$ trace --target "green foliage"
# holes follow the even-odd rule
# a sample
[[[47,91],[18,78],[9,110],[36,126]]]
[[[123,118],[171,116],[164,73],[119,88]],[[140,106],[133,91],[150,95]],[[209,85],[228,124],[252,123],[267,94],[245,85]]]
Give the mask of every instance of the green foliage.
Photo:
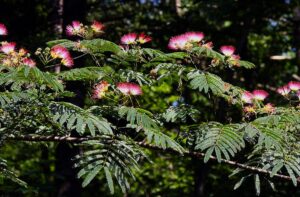
[[[15,103],[16,102],[20,101],[24,99],[29,99],[35,95],[31,92],[10,92],[6,91],[8,92],[1,92],[0,95],[0,100],[1,106],[4,106],[13,102]]]
[[[200,72],[199,70],[195,70],[195,71],[189,73],[188,75],[188,79],[191,80],[190,83],[192,89],[197,89],[200,91],[204,91],[204,93],[208,93],[210,89],[210,92],[211,90],[213,94],[220,94],[224,92],[224,83],[221,78],[216,75],[209,73]]]
[[[51,89],[55,91],[63,91],[63,86],[54,75],[48,72],[43,72],[39,69],[37,67],[31,68],[27,66],[22,66],[17,68],[9,69],[8,72],[2,73],[0,75],[0,81],[1,79],[0,85],[10,85],[12,90],[19,90],[23,87],[21,86],[30,85],[35,86],[40,85],[38,86],[44,85]]]
[[[132,127],[136,129],[138,131],[143,130],[147,136],[147,140],[149,143],[154,142],[154,144],[163,148],[166,149],[167,147],[172,148],[182,153],[183,149],[176,141],[175,141],[171,138],[162,132],[162,128],[158,126],[157,122],[151,118],[152,114],[148,111],[143,109],[138,108],[128,107],[122,106],[119,110],[119,115],[122,117],[126,117],[126,119],[129,123],[128,127]]]
[[[70,130],[74,129],[80,134],[84,134],[86,129],[89,130],[90,134],[95,137],[97,131],[101,134],[111,134],[113,133],[110,125],[107,121],[100,117],[98,117],[94,115],[88,110],[84,110],[70,103],[64,102],[52,102],[49,106],[50,109],[54,115],[52,120],[63,126],[68,130]]]
[[[91,112],[98,117],[104,116],[115,125],[113,134],[122,133],[138,142],[144,138],[144,132],[133,132],[134,128],[123,129],[125,120],[114,114],[118,109],[110,110],[114,106],[118,108],[123,105],[130,108],[130,103],[121,94],[115,95],[115,83],[121,81],[136,82],[143,86],[144,95],[137,98],[139,104],[133,105],[152,112],[153,116],[148,116],[154,120],[166,121],[157,123],[163,130],[180,140],[184,148],[186,136],[192,137],[193,128],[211,121],[220,122],[222,127],[238,124],[241,130],[231,130],[244,136],[246,147],[232,158],[233,161],[242,162],[248,166],[267,169],[279,173],[290,176],[285,166],[285,160],[292,156],[294,165],[299,166],[298,141],[299,129],[295,121],[300,118],[291,111],[281,114],[276,106],[276,114],[270,115],[258,113],[249,117],[243,115],[241,108],[243,104],[240,99],[243,89],[224,82],[229,80],[236,85],[244,86],[250,89],[267,87],[271,89],[286,82],[294,74],[298,72],[298,67],[294,58],[297,48],[297,14],[299,5],[297,1],[263,1],[259,3],[252,1],[210,1],[180,0],[181,6],[177,7],[174,1],[121,1],[117,0],[105,1],[91,0],[89,1],[77,1],[73,4],[81,3],[86,6],[64,6],[64,15],[58,17],[68,20],[72,18],[85,21],[100,20],[106,24],[105,37],[115,41],[126,32],[145,32],[153,36],[153,42],[145,44],[159,49],[144,48],[140,46],[117,54],[112,47],[108,46],[108,52],[102,44],[91,46],[92,50],[86,47],[86,51],[77,47],[79,42],[74,42],[66,39],[52,42],[49,46],[61,44],[75,51],[72,55],[76,56],[81,50],[86,61],[74,69],[52,75],[63,81],[63,85],[71,86],[68,81],[76,81],[75,89],[79,92],[82,86],[77,86],[82,80],[89,91],[97,80],[107,80],[110,84],[108,97],[97,101],[89,99],[87,94],[83,108],[88,110],[91,105],[97,105],[107,110],[100,113]],[[292,185],[275,178],[273,183],[268,175],[260,175],[244,170],[243,174],[235,175],[234,179],[243,176],[237,187],[243,183],[243,188],[234,192],[229,192],[230,180],[224,184],[224,174],[230,170],[226,164],[213,165],[211,161],[207,169],[186,157],[178,156],[153,152],[154,164],[143,165],[143,173],[139,174],[132,190],[125,193],[130,196],[192,196],[197,183],[195,175],[199,169],[208,172],[201,183],[205,186],[203,196],[253,196],[252,191],[255,187],[257,194],[272,196],[298,196],[300,190],[292,189]],[[15,130],[16,123],[27,128],[26,121],[34,121],[38,126],[54,127],[37,114],[27,112],[47,109],[43,111],[51,122],[54,114],[47,111],[49,102],[65,100],[64,96],[52,94],[52,99],[44,96],[55,89],[45,86],[44,82],[37,84],[28,78],[27,82],[17,80],[13,86],[1,84],[1,132],[0,136],[13,132],[17,134],[42,134],[34,127]],[[33,49],[44,41],[59,35],[49,24],[49,17],[56,8],[55,1],[18,1],[4,0],[2,3],[1,22],[8,23],[9,37],[24,47]],[[1,150],[1,154],[9,160],[14,160],[20,162],[25,155],[41,162],[24,168],[22,178],[27,181],[28,174],[35,178],[39,188],[21,196],[54,195],[52,170],[50,176],[36,171],[28,171],[38,169],[43,160],[31,154],[31,144],[27,144],[28,149],[19,148],[15,142],[8,145],[19,150],[20,154]],[[202,31],[206,34],[203,43],[213,38],[214,49],[195,47],[192,52],[163,53],[169,38],[185,31]],[[194,68],[220,75],[225,85],[222,94],[207,96],[202,88],[201,94],[188,88],[187,75]],[[218,52],[219,45],[235,45],[240,56],[254,62],[258,67],[252,72],[233,73],[226,68],[237,69],[237,66],[230,65],[226,58]],[[105,196],[108,192],[97,184],[90,183],[90,189],[84,189],[84,196],[94,195],[98,192]],[[56,128],[42,135],[55,135],[58,131],[70,135],[63,124]],[[103,78],[101,65],[111,66],[114,73]],[[271,94],[267,101],[285,105],[287,101]],[[279,188],[276,194],[264,189],[268,183],[274,189],[274,182]],[[255,65],[242,60],[238,61],[240,67],[251,68]],[[101,169],[97,178],[106,177],[111,182],[107,170]],[[93,65],[90,58],[98,62],[94,71],[79,67],[87,66],[92,69]],[[282,61],[276,61],[271,58],[275,55],[288,58]],[[35,93],[26,93],[29,88],[40,90]],[[1,192],[5,190],[6,186],[10,186],[10,182],[4,182]],[[42,67],[38,65],[41,71],[51,71],[52,69]],[[2,194],[4,195],[19,196],[17,188],[13,194]],[[86,150],[96,150],[97,146],[88,146]],[[89,137],[90,133],[88,128],[84,135]],[[89,13],[85,18],[81,13]],[[208,87],[208,94],[213,91]],[[6,56],[0,53],[0,58]],[[96,136],[101,135],[97,130]],[[293,175],[298,176],[295,170]],[[78,36],[71,39],[77,40]],[[184,97],[183,101],[177,100]],[[34,180],[29,183],[34,185]],[[43,182],[48,184],[43,187]],[[133,97],[133,103],[137,102]],[[15,124],[11,124],[13,118]]]
[[[245,69],[250,69],[255,68],[255,65],[252,63],[247,61],[241,60],[238,61],[240,66],[247,68]]]
[[[27,183],[26,183],[18,178],[15,173],[7,168],[7,164],[6,160],[4,160],[0,158],[0,179],[4,177],[5,178],[10,180],[18,184],[23,187],[27,187]]]
[[[197,134],[195,150],[199,149],[205,152],[204,162],[207,162],[214,151],[217,158],[218,162],[221,162],[221,159],[224,158],[228,160],[232,157],[234,157],[236,153],[240,151],[245,147],[245,143],[243,139],[243,134],[240,130],[240,125],[223,125],[219,123],[213,122],[209,122],[211,123],[200,125],[197,129]]]
[[[135,144],[132,140],[129,139],[124,136],[117,136],[103,135],[97,140],[92,140],[84,142],[83,145],[86,148],[91,147],[98,148],[94,150],[87,150],[81,155],[75,156],[75,167],[80,167],[81,169],[78,173],[78,178],[84,177],[82,185],[84,187],[88,185],[95,177],[102,169],[105,173],[107,183],[112,194],[114,193],[114,184],[113,177],[114,177],[124,193],[129,189],[129,185],[127,177],[134,177],[131,168],[138,170],[138,160],[142,157],[144,157],[144,155]]]
[[[223,62],[225,58],[225,56],[211,49],[211,48],[201,46],[199,47],[194,47],[192,51],[194,53],[198,55],[199,57],[200,55],[211,58],[215,58]]]
[[[96,55],[107,52],[117,53],[121,53],[122,51],[120,47],[114,43],[113,42],[101,39],[85,40],[81,41],[79,45],[77,47],[77,43],[66,39],[62,39],[60,40],[56,40],[47,42],[47,45],[50,47],[57,45],[63,46],[69,49],[73,49],[77,50]]]
[[[97,55],[97,54],[107,52],[116,53],[114,54],[120,53],[122,52],[121,48],[116,44],[110,41],[105,40],[101,39],[94,39],[92,40],[84,40],[80,42],[80,46],[84,49],[87,49],[89,53]]]
[[[56,73],[49,72],[48,67],[42,68],[22,66],[14,68],[1,66],[0,85],[3,90],[0,94],[1,112],[0,120],[1,126],[1,145],[10,136],[16,136],[25,134],[50,136],[59,135],[69,136],[74,133],[79,136],[83,136],[90,140],[79,143],[83,152],[74,158],[75,167],[79,169],[78,178],[83,178],[82,186],[85,187],[101,174],[105,176],[110,193],[114,193],[116,181],[124,193],[128,191],[130,179],[134,178],[134,171],[138,171],[140,159],[145,157],[142,147],[153,147],[160,150],[169,151],[184,155],[194,150],[195,154],[203,155],[205,163],[212,159],[222,162],[233,163],[227,160],[240,159],[246,166],[266,170],[269,175],[264,178],[259,174],[237,168],[234,174],[242,173],[242,177],[233,188],[237,190],[248,177],[253,177],[256,194],[260,194],[261,181],[266,179],[273,188],[271,181],[276,174],[280,173],[290,177],[293,183],[297,186],[297,180],[300,176],[299,140],[300,116],[299,109],[294,107],[288,108],[278,108],[271,114],[258,112],[253,116],[246,116],[234,119],[234,114],[241,114],[240,108],[243,104],[241,97],[243,89],[225,82],[221,77],[208,71],[219,73],[221,69],[240,67],[253,68],[255,64],[242,60],[237,60],[237,64],[232,64],[231,59],[209,48],[196,46],[185,51],[169,53],[150,48],[143,48],[139,45],[129,46],[123,49],[113,42],[101,39],[83,40],[79,42],[64,39],[46,43],[50,46],[60,45],[72,50],[75,54],[82,53],[79,57],[85,57],[89,66],[80,65],[80,67]],[[151,103],[145,94],[138,96],[134,94],[123,92],[118,86],[118,82],[127,82],[140,84],[148,95],[163,103],[167,101],[174,102],[169,108],[150,111],[155,101]],[[85,103],[84,107],[75,106],[74,102],[67,101],[66,97],[78,98],[75,92],[80,91],[78,87],[73,87],[76,91],[72,93],[66,90],[70,81],[83,82],[86,89],[99,88],[94,91],[99,93],[99,99],[91,99],[84,95]],[[163,81],[168,89],[173,89],[174,84],[178,85],[178,92],[167,95],[169,91],[159,91],[157,86]],[[223,106],[218,108],[222,112],[217,112],[215,104],[221,101],[237,105],[223,113]],[[12,180],[22,184],[12,173],[4,168],[0,172]],[[107,82],[107,87],[98,87],[92,84],[101,80]],[[264,103],[258,103],[261,111]],[[212,101],[210,96],[211,92],[214,96]],[[211,66],[206,64],[212,60]],[[89,62],[94,62],[95,66]]]
[[[167,122],[186,123],[190,119],[196,122],[200,119],[200,111],[192,106],[186,105],[181,105],[176,107],[172,106],[166,110],[166,111],[162,116],[165,120]]]
[[[82,68],[76,68],[69,71],[65,71],[58,73],[58,77],[62,79],[62,80],[71,81],[83,81],[94,80],[98,80],[104,77],[105,75],[105,71],[104,73],[103,68],[97,67],[86,67]]]

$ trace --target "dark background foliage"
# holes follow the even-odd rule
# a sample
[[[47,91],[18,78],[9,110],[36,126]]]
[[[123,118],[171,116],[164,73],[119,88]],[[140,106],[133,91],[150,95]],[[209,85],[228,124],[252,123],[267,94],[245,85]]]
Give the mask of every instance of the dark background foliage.
[[[45,42],[56,38],[65,37],[64,32],[56,30],[57,25],[65,26],[73,20],[79,20],[83,22],[90,22],[95,19],[103,22],[106,26],[104,38],[118,43],[121,35],[130,32],[144,32],[151,35],[153,39],[150,46],[167,51],[167,44],[170,37],[187,31],[201,31],[205,33],[206,39],[213,41],[216,50],[222,45],[235,45],[241,57],[254,63],[257,67],[253,70],[241,70],[238,74],[231,71],[219,71],[223,78],[227,81],[245,88],[250,89],[263,87],[272,91],[277,87],[293,79],[298,79],[298,65],[300,61],[300,2],[295,0],[158,0],[142,0],[138,1],[110,0],[0,0],[0,23],[6,24],[9,30],[9,40],[15,41],[20,45],[33,51],[37,48],[45,46]],[[238,191],[233,191],[233,185],[237,180],[228,178],[229,167],[222,165],[203,164],[203,162],[194,158],[183,158],[169,154],[149,152],[150,156],[153,160],[152,164],[145,161],[142,166],[142,171],[137,173],[137,180],[132,182],[132,189],[126,196],[255,196],[253,183],[244,184]],[[28,146],[22,142],[8,143],[2,150],[1,156],[8,158],[14,168],[22,173],[21,178],[29,183],[30,187],[25,190],[10,182],[0,182],[0,196],[59,196],[62,191],[67,188],[68,192],[60,196],[110,196],[103,176],[94,181],[85,189],[80,189],[80,183],[74,179],[76,175],[71,165],[63,156],[78,151],[67,144],[44,144]],[[172,105],[175,88],[167,86],[159,89],[147,99],[154,102],[149,107],[157,110],[161,107],[166,108],[165,102],[156,95],[164,95],[168,98],[167,104]],[[262,196],[300,196],[299,189],[286,182],[279,183],[276,193],[268,187],[263,187]],[[223,118],[228,106],[223,103],[219,103],[218,108],[224,109],[219,119],[224,122],[231,122]],[[207,110],[201,112],[201,117],[208,117],[211,111]],[[279,55],[283,60],[274,60],[274,55]],[[71,89],[78,84],[71,84]],[[275,102],[276,97],[269,100]],[[120,191],[116,196],[121,196]],[[183,101],[188,103],[193,101]]]

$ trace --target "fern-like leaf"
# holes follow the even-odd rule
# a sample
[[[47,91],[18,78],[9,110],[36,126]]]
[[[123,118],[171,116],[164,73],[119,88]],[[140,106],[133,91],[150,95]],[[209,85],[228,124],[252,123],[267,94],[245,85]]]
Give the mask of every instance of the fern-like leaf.
[[[183,148],[175,141],[165,134],[161,132],[161,128],[158,126],[156,121],[152,118],[152,113],[146,110],[139,108],[127,107],[123,106],[119,109],[119,113],[120,117],[125,117],[126,119],[129,123],[129,127],[134,128],[138,131],[142,129],[145,133],[147,137],[147,139],[149,143],[154,142],[154,144],[163,148],[168,148],[166,147],[172,148],[179,151],[179,152],[183,152]]]
[[[82,169],[78,172],[78,178],[84,177],[83,184],[82,182],[83,187],[87,186],[96,176],[100,171],[104,171],[109,188],[112,194],[114,191],[114,184],[113,177],[116,179],[124,193],[129,189],[128,179],[129,177],[134,178],[134,176],[132,172],[132,168],[139,170],[138,166],[138,162],[140,158],[144,156],[143,152],[136,146],[134,142],[124,136],[119,136],[103,135],[97,140],[92,140],[84,142],[82,146],[93,148],[93,150],[89,150],[85,151],[82,155],[77,155],[75,158],[75,167],[78,167]]]
[[[209,73],[199,72],[201,71],[198,70],[188,73],[188,79],[191,80],[190,83],[192,89],[198,89],[199,91],[203,91],[207,94],[210,89],[214,94],[220,94],[224,92],[224,83],[221,78],[216,75]]]
[[[2,177],[6,179],[8,179],[20,185],[21,186],[26,188],[27,187],[27,183],[18,178],[16,174],[12,171],[8,169],[7,163],[6,160],[4,160],[0,158],[0,178],[2,178]]]
[[[98,80],[104,77],[105,76],[105,72],[104,72],[102,67],[86,67],[82,68],[76,68],[71,70],[59,72],[58,77],[68,81],[75,81],[94,80]]]
[[[113,133],[110,125],[104,118],[93,115],[89,110],[85,110],[81,108],[70,103],[62,102],[52,102],[49,107],[52,112],[54,115],[53,119],[61,125],[66,127],[66,128],[70,130],[75,128],[78,133],[82,134],[84,133],[87,128],[93,137],[94,135],[95,137],[96,131],[97,131],[102,134],[111,134]]]
[[[38,67],[31,68],[27,66],[21,66],[17,68],[9,70],[9,72],[0,75],[0,85],[11,85],[11,89],[13,89],[20,90],[23,85],[28,85],[30,84],[34,86],[36,84],[42,85],[46,85],[47,87],[56,91],[63,91],[63,86],[61,82],[54,75],[47,72],[44,72],[37,68]]]
[[[223,157],[228,160],[236,154],[237,152],[242,150],[245,146],[245,141],[244,143],[242,132],[240,132],[240,125],[230,124],[232,125],[223,125],[219,123],[211,122],[210,123],[201,125],[197,130],[199,132],[195,148],[197,150],[206,151],[206,155],[203,161],[207,162],[209,158],[212,154],[214,152],[216,156],[219,163]]]

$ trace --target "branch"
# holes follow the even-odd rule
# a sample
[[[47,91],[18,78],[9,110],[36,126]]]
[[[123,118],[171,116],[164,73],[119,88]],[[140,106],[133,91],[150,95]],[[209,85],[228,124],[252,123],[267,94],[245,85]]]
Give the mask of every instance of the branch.
[[[243,169],[261,174],[271,175],[271,171],[265,170],[264,169],[246,165],[238,162],[224,159],[221,159],[221,162],[225,163],[229,165]],[[160,147],[149,144],[143,143],[142,144],[141,142],[137,144],[145,148],[163,151],[166,151],[174,153],[180,154],[179,152],[173,149],[167,148],[168,149],[164,149]],[[203,158],[205,155],[205,153],[195,152],[189,152],[187,151],[182,154],[186,155],[191,156],[199,158]],[[285,175],[279,174],[275,174],[274,177],[290,181],[292,180],[291,177]],[[210,156],[210,160],[217,161],[217,158],[214,156]],[[300,183],[300,178],[299,177],[296,181]]]
[[[95,137],[79,137],[61,136],[40,136],[34,135],[36,136],[30,135],[23,135],[17,136],[9,135],[11,136],[7,136],[8,141],[9,140],[22,141],[42,142],[42,141],[51,142],[70,142],[79,143],[85,141],[96,139]]]
[[[96,137],[81,137],[59,136],[36,136],[28,135],[12,136],[12,135],[7,137],[8,140],[22,141],[43,142],[41,141],[56,142],[66,142],[79,143],[85,141],[97,139]],[[269,175],[271,174],[271,171],[265,170],[264,169],[246,165],[238,162],[224,159],[221,159],[221,162],[225,163],[229,165],[250,171],[260,174],[264,174]],[[138,145],[145,148],[155,150],[163,151],[177,154],[181,154],[179,152],[175,150],[170,148],[164,149],[158,146],[153,145],[142,142],[137,142]],[[184,155],[191,156],[198,158],[203,158],[206,154],[198,152],[192,152],[186,151],[182,154]],[[274,177],[285,180],[290,181],[292,180],[291,177],[285,175],[279,174],[275,174]],[[217,158],[213,156],[210,156],[210,160],[217,161]],[[299,182],[300,184],[300,179],[298,177],[297,182]]]

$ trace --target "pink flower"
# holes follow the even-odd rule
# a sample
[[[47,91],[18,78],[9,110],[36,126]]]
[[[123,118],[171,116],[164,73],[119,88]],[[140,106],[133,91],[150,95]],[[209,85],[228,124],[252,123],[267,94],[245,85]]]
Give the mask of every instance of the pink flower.
[[[229,56],[233,55],[235,51],[235,47],[230,45],[226,46],[221,46],[220,51],[221,49],[221,51],[225,56]]]
[[[204,34],[201,32],[186,32],[186,33],[176,36],[175,36],[170,39],[168,44],[168,48],[174,50],[185,50],[190,48],[193,47],[193,43],[198,43],[204,38]],[[212,47],[212,43],[207,43],[207,45],[205,45],[205,47],[210,48]]]
[[[74,64],[73,59],[69,56],[67,57],[62,59],[61,62],[61,63],[67,67],[69,67],[69,68],[73,66]]]
[[[142,93],[141,87],[139,85],[135,84],[132,83],[130,89],[130,94],[133,95],[141,95]]]
[[[231,55],[230,60],[240,60],[240,56],[238,55],[233,55],[235,54]]]
[[[28,52],[26,49],[22,48],[20,48],[18,52],[19,55],[21,56],[25,56]]]
[[[234,66],[240,66],[240,61],[239,63],[240,57],[239,55],[233,55],[235,54],[231,55],[229,59],[228,60],[229,63]]]
[[[241,98],[244,103],[248,103],[251,104],[252,102],[253,97],[254,95],[248,91],[245,91],[242,95],[242,97]]]
[[[108,89],[109,85],[107,81],[101,81],[101,82],[97,84],[94,88],[93,94],[92,98],[96,99],[100,99],[104,97],[106,92],[108,91]]]
[[[200,42],[204,37],[204,33],[202,32],[186,32],[184,35],[187,37],[188,41],[193,42]]]
[[[52,47],[50,53],[50,55],[54,58],[62,58],[62,59],[70,57],[70,53],[69,52],[66,48],[60,45],[55,45],[57,46]]]
[[[291,90],[288,85],[284,85],[286,86],[283,86],[277,89],[277,92],[282,95],[285,96],[289,94]]]
[[[138,38],[138,42],[141,44],[143,44],[151,41],[152,39],[150,36],[146,35],[143,33],[141,33]]]
[[[187,36],[183,34],[184,35],[180,35],[172,37],[169,42],[168,47],[169,48],[173,50],[179,50],[177,49],[181,50],[185,49],[186,45],[188,42],[189,41]]]
[[[127,45],[134,44],[136,43],[137,35],[136,33],[128,33],[130,34],[123,35],[121,38],[121,43]]]
[[[105,26],[100,22],[99,22],[95,20],[94,20],[92,25],[91,26],[92,30],[97,33],[99,33],[103,32]]]
[[[7,66],[11,66],[13,64],[11,60],[8,58],[3,58],[1,62],[2,62],[3,65]]]
[[[121,91],[123,94],[128,95],[130,94],[130,83],[124,82],[122,83],[118,83],[117,85],[117,89]]]
[[[7,35],[7,29],[5,25],[1,23],[0,24],[0,35]]]
[[[262,109],[262,111],[266,113],[271,113],[269,114],[274,113],[275,109],[276,108],[272,105],[274,104],[269,103],[265,105]]]
[[[68,25],[66,28],[66,34],[70,36],[75,35],[79,33],[80,33],[81,30],[83,25],[78,21],[74,21],[73,20],[72,25]]]
[[[204,44],[201,46],[205,47],[209,49],[213,48],[213,42],[209,42]]]
[[[256,110],[253,106],[247,106],[245,107],[244,107],[243,111],[247,114],[249,115],[254,114],[255,114]]]
[[[121,91],[123,94],[128,95],[141,95],[142,93],[141,87],[138,84],[126,82],[122,82],[117,84],[117,89]]]
[[[23,60],[23,64],[27,66],[31,67],[31,68],[36,66],[36,62],[30,58],[24,58]]]
[[[9,42],[11,43],[7,42],[3,42],[1,47],[0,49],[3,53],[8,54],[14,52],[16,44],[15,42]]]
[[[293,91],[298,91],[300,88],[300,82],[294,81],[290,81],[288,84],[289,89]]]
[[[52,47],[50,53],[50,54],[54,59],[56,58],[60,58],[61,60],[62,58],[61,63],[64,65],[68,67],[72,67],[74,64],[73,60],[69,52],[65,47],[59,45],[55,45],[57,46]]]
[[[262,90],[255,90],[251,93],[253,94],[253,98],[257,100],[262,101],[269,95],[266,91]]]

